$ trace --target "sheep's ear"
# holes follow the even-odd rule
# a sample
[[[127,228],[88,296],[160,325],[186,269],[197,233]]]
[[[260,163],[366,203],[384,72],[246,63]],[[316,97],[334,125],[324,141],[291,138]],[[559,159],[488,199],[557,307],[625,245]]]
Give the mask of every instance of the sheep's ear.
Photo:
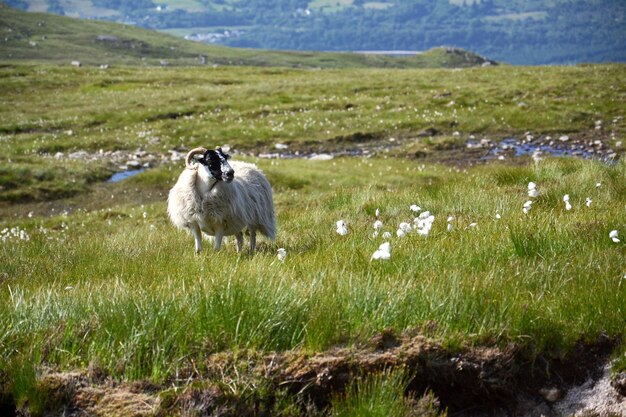
[[[227,160],[230,159],[230,155],[224,152],[221,147],[217,147],[219,148],[216,148],[216,152],[218,153]]]

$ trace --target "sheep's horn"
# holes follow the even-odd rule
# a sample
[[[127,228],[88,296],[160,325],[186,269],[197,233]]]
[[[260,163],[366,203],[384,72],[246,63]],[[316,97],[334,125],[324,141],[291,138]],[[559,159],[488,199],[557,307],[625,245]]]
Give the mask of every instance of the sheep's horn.
[[[195,165],[192,164],[192,159],[195,155],[200,154],[204,155],[204,153],[208,150],[202,147],[191,149],[188,153],[185,160],[186,166],[189,169],[195,169]]]

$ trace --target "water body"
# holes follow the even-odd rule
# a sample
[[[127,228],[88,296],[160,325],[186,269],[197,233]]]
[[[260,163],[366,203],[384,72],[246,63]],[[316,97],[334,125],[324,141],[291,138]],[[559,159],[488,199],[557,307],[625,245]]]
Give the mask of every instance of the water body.
[[[514,138],[506,138],[499,142],[488,145],[489,151],[482,159],[492,159],[504,154],[512,150],[515,157],[525,156],[526,155],[531,156],[537,152],[544,156],[571,157],[576,157],[586,159],[591,159],[595,158],[603,160],[608,160],[610,159],[605,151],[598,151],[583,144],[565,143],[562,144],[558,143],[524,142]],[[480,146],[477,141],[469,140],[467,145]]]
[[[145,169],[137,169],[133,170],[128,170],[116,173],[111,176],[107,181],[108,182],[112,183],[116,183],[136,175],[140,173],[145,171]]]

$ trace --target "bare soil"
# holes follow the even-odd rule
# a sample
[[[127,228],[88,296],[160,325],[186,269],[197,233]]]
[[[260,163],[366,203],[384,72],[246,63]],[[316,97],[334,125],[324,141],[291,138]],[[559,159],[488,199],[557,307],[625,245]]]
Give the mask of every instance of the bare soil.
[[[301,409],[294,416],[321,416],[327,410],[332,398],[345,390],[351,381],[390,369],[404,369],[411,378],[406,394],[416,405],[425,394],[432,393],[442,412],[461,417],[496,416],[536,416],[556,417],[585,410],[586,415],[620,416],[621,410],[626,410],[626,401],[616,385],[613,389],[608,381],[607,364],[617,341],[601,336],[593,343],[578,343],[573,350],[560,358],[543,354],[531,356],[518,346],[468,346],[452,352],[436,342],[421,335],[404,334],[400,336],[386,330],[360,347],[337,347],[325,352],[313,354],[300,351],[265,354],[256,352],[220,353],[207,356],[203,365],[192,363],[176,379],[157,385],[147,382],[119,382],[91,366],[88,370],[61,373],[49,371],[39,379],[39,386],[47,399],[45,415],[84,416],[155,416],[178,415],[243,416],[270,416],[280,394],[297,398]],[[30,416],[28,405],[16,410],[6,395],[0,409],[5,415]],[[599,394],[587,393],[596,383],[605,390]],[[589,408],[584,400],[593,397],[593,408]]]

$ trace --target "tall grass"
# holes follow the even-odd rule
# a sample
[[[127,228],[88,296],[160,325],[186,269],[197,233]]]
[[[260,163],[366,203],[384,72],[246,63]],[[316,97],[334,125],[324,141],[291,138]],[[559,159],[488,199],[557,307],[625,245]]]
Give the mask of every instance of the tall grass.
[[[359,381],[353,381],[345,395],[337,397],[333,403],[331,414],[334,417],[375,417],[398,416],[410,416],[410,408],[404,398],[404,393],[408,385],[408,379],[402,371],[386,371],[368,377]]]
[[[420,171],[412,161],[339,159],[327,162],[281,161],[277,164],[261,163],[276,190],[279,233],[276,245],[262,241],[254,258],[236,252],[230,243],[219,254],[209,250],[196,257],[191,236],[175,230],[166,218],[164,201],[145,206],[122,205],[105,210],[75,213],[64,217],[26,219],[20,225],[30,233],[30,240],[7,239],[0,247],[0,371],[16,376],[16,361],[44,363],[62,370],[96,365],[112,377],[164,381],[194,365],[200,373],[206,354],[241,349],[276,351],[300,348],[317,352],[337,344],[359,344],[384,329],[422,329],[452,347],[465,343],[516,343],[560,355],[580,339],[592,340],[601,332],[621,337],[626,327],[626,291],[623,243],[615,244],[607,236],[612,228],[626,234],[624,218],[626,164],[608,166],[588,161],[553,160],[537,165],[514,168],[502,166],[479,167],[460,174],[438,165]],[[433,212],[437,218],[428,239],[412,233],[401,239],[394,235],[400,221],[412,221],[411,203]],[[392,232],[390,261],[374,261],[369,258],[384,239],[372,237],[375,208],[379,208],[385,231]],[[537,182],[541,194],[526,216],[521,210],[529,180]],[[333,231],[336,220],[346,220],[350,234],[341,237]],[[565,211],[561,193],[570,193],[574,209]],[[284,263],[276,258],[276,247],[285,247],[288,254]],[[447,232],[445,218],[454,215],[454,231]],[[590,208],[583,204],[587,195],[594,200]],[[497,209],[503,218],[494,218]]]

